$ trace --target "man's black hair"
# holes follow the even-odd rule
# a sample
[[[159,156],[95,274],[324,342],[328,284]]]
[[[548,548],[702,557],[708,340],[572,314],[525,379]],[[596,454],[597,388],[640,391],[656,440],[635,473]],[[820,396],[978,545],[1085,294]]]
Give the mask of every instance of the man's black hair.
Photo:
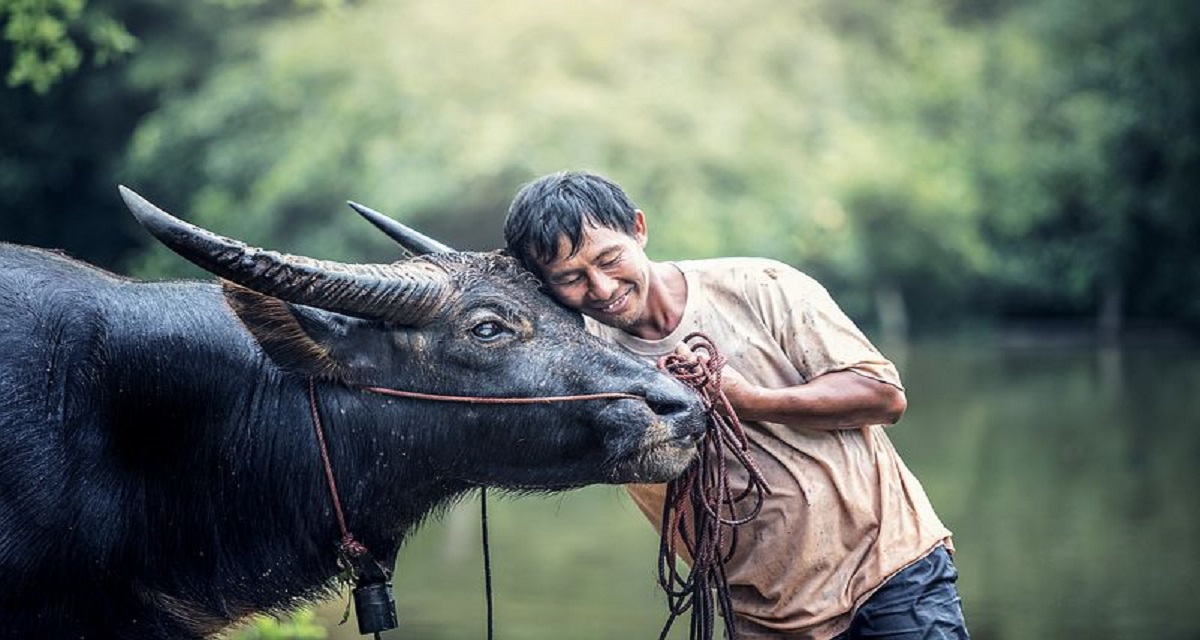
[[[556,258],[561,237],[566,237],[571,245],[568,257],[575,255],[580,246],[585,225],[608,228],[630,234],[634,232],[636,207],[619,186],[604,177],[586,172],[564,171],[543,176],[522,187],[511,204],[505,222],[504,233],[508,251],[533,273],[540,273],[537,262],[546,263]]]

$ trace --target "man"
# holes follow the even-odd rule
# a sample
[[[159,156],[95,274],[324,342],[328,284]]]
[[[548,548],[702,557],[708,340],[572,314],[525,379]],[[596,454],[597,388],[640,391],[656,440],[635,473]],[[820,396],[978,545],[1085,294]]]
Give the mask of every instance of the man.
[[[896,422],[907,406],[896,368],[875,349],[816,281],[781,263],[765,259],[735,258],[673,262],[651,262],[644,252],[648,236],[645,216],[616,184],[594,173],[564,172],[544,176],[522,188],[511,205],[504,228],[509,251],[541,278],[554,298],[583,314],[591,332],[653,361],[675,350],[683,337],[700,330],[729,360],[723,376],[725,393],[744,424],[755,459],[772,490],[759,516],[739,529],[739,547],[726,568],[740,638],[967,638],[951,560],[951,532],[939,521],[922,488],[897,455],[882,426]],[[663,485],[632,485],[628,491],[645,514],[659,527],[665,492]]]

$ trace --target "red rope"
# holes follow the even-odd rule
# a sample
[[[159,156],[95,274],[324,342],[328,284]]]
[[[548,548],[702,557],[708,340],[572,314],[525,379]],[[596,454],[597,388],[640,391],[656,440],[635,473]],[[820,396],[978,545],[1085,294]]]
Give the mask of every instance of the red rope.
[[[342,536],[340,550],[352,557],[362,556],[368,552],[367,548],[361,543],[357,541],[349,530],[340,499],[318,411],[314,381],[309,379],[309,394],[311,414],[327,481],[335,514]]]
[[[744,430],[721,388],[721,372],[727,360],[704,334],[692,333],[683,340],[698,357],[686,358],[674,353],[660,359],[659,366],[699,392],[708,411],[706,438],[696,461],[680,476],[668,484],[663,511],[659,560],[659,581],[668,598],[669,616],[660,635],[660,640],[666,637],[675,620],[688,611],[692,611],[690,634],[691,640],[711,640],[715,629],[714,591],[729,638],[736,638],[732,605],[724,567],[736,549],[738,527],[756,517],[770,488],[753,459]],[[747,486],[738,493],[730,485],[727,452],[747,471]],[[685,576],[680,572],[676,559],[681,555],[676,542],[682,542],[691,560],[690,572]],[[747,510],[741,504],[752,495],[753,501]],[[729,548],[722,554],[727,539]]]
[[[435,401],[477,404],[542,404],[599,399],[627,399],[646,400],[643,396],[633,394],[617,392],[609,392],[589,394],[533,397],[508,397],[462,396],[434,394],[379,387],[363,387],[368,391],[379,394],[391,396]]]

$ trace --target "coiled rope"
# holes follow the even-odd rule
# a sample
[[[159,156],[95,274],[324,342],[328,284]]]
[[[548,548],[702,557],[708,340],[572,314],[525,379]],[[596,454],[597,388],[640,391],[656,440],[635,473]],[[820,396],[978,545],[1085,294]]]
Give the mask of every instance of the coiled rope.
[[[664,503],[658,564],[659,584],[667,595],[669,616],[658,638],[664,640],[677,619],[690,610],[692,614],[689,639],[694,640],[712,640],[715,630],[715,614],[719,608],[729,638],[737,638],[725,565],[732,557],[737,547],[737,527],[757,517],[770,488],[753,459],[744,430],[721,388],[721,375],[726,359],[703,333],[691,333],[683,341],[692,354],[672,353],[660,359],[659,366],[698,392],[702,397],[708,416],[706,435],[695,462],[680,476],[668,484]],[[736,490],[730,482],[731,462],[742,465],[747,477],[747,486]],[[680,571],[678,558],[691,559],[690,571]],[[681,556],[680,542],[687,555]]]

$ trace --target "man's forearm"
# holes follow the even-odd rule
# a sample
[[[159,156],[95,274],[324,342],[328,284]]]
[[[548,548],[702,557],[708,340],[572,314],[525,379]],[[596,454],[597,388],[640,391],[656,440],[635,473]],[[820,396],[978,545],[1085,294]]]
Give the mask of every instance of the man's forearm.
[[[820,376],[804,384],[778,389],[760,387],[741,380],[726,387],[726,393],[740,419],[750,421],[765,421],[806,428],[831,430],[855,428],[873,424],[893,424],[899,420],[907,405],[904,392],[895,386],[849,371],[839,371]]]

